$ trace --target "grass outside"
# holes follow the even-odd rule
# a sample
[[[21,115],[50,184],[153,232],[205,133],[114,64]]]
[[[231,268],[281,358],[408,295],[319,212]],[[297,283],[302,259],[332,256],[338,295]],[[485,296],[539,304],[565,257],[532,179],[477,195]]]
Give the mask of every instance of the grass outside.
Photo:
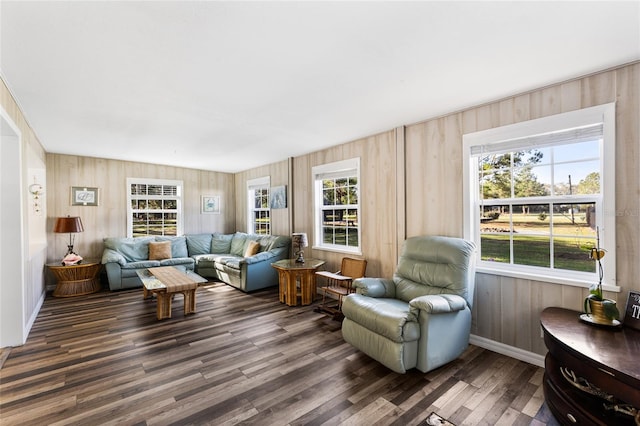
[[[554,258],[554,268],[587,272],[594,272],[596,265],[589,257],[589,249],[595,245],[595,231],[586,224],[583,217],[576,215],[574,224],[569,216],[555,214],[553,218],[554,234],[553,242]],[[513,263],[521,265],[547,267],[551,267],[550,232],[549,216],[540,221],[538,214],[514,214],[512,218],[515,232],[513,236]],[[481,246],[482,260],[506,263],[510,263],[510,244],[508,231],[510,226],[507,215],[502,215],[499,219],[482,223]]]

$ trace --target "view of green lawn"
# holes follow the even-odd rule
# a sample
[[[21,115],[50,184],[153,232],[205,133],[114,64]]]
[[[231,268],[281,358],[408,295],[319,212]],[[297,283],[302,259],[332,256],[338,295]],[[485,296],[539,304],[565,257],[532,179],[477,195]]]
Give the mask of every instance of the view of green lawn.
[[[522,265],[546,267],[551,267],[551,241],[553,244],[553,258],[554,268],[588,272],[595,272],[596,264],[589,257],[589,249],[595,246],[595,230],[588,226],[584,213],[571,215],[565,212],[561,214],[555,213],[551,216],[537,214],[512,214],[513,230],[513,263]],[[510,263],[510,226],[508,214],[501,214],[499,218],[483,223],[481,227],[481,246],[482,260],[506,263]],[[551,240],[551,232],[550,219],[553,220],[553,240]]]

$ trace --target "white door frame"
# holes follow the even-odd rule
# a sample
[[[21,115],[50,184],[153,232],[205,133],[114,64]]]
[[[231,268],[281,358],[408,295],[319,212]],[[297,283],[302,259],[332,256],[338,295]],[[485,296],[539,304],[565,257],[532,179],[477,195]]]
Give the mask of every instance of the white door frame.
[[[28,335],[25,316],[25,283],[26,269],[24,209],[24,196],[22,141],[20,130],[2,107],[0,107],[0,243],[0,347],[17,346],[25,343]]]

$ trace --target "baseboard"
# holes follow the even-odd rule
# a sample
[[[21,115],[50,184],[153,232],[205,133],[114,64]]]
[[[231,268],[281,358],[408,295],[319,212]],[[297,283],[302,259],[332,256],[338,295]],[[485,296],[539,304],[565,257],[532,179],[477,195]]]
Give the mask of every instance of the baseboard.
[[[27,324],[25,325],[24,332],[25,339],[27,338],[33,325],[35,322],[42,306],[46,296],[46,292],[43,292],[34,310]]]
[[[544,356],[531,352],[482,337],[471,334],[470,339],[470,343],[476,346],[496,352],[540,367],[544,367]]]

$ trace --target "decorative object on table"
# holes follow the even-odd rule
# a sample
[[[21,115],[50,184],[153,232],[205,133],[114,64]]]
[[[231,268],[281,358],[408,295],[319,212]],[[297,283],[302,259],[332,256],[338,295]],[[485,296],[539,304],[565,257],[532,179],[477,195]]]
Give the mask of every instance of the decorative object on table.
[[[640,331],[640,292],[630,291],[628,296],[625,313],[624,320],[624,325],[635,329]]]
[[[99,206],[99,188],[93,187],[71,187],[71,206]]]
[[[596,246],[590,250],[589,258],[597,262],[598,276],[598,283],[591,286],[589,294],[584,301],[584,314],[580,315],[580,319],[588,323],[609,326],[619,326],[620,322],[618,321],[619,313],[614,300],[604,298],[602,289],[603,269],[601,260],[605,255],[605,251],[600,247],[599,234],[599,229],[596,227]]]
[[[75,238],[75,233],[83,232],[84,230],[80,217],[72,217],[69,216],[65,217],[61,217],[57,218],[53,229],[53,233],[69,233],[69,239],[68,250],[62,262],[63,265],[76,264],[80,262],[83,259],[73,251]]]
[[[215,196],[211,195],[202,196],[202,214],[220,214],[221,211],[220,206],[220,196],[216,195]]]
[[[271,188],[270,193],[270,209],[282,209],[287,207],[287,194],[286,190],[287,188],[285,184],[281,186],[276,186]]]
[[[293,233],[292,236],[293,252],[296,257],[296,263],[304,263],[304,248],[308,246],[308,241],[306,233]]]

